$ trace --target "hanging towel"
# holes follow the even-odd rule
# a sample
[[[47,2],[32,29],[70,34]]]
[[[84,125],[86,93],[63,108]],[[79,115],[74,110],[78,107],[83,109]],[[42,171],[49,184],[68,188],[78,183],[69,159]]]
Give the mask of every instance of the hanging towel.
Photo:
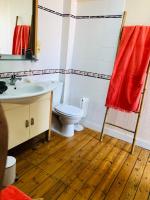
[[[106,101],[106,107],[110,108],[119,109],[120,111],[133,112],[138,112],[140,103],[141,95],[146,77],[146,75],[150,59],[150,26],[129,26],[123,28],[123,30],[119,48],[118,51],[112,76],[110,83]]]
[[[25,52],[26,50],[27,49],[29,44],[30,30],[30,26],[26,25],[18,25],[15,27],[13,41],[12,54],[15,55],[21,55],[22,53],[23,48]]]
[[[0,200],[33,200],[21,191],[15,187],[14,186],[10,186],[0,191]]]

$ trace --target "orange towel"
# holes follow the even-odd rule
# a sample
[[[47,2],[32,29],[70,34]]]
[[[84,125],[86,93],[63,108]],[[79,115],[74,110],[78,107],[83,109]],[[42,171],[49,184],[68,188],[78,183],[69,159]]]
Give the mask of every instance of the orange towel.
[[[141,95],[146,77],[146,74],[148,67],[150,59],[150,27],[146,26],[130,26],[128,27],[124,27],[120,44],[111,80],[106,101],[106,107],[111,108],[118,109],[122,111],[131,112],[137,112],[139,109]]]
[[[0,200],[33,200],[25,194],[15,187],[14,186],[10,186],[5,189],[1,191],[0,192]]]
[[[15,55],[21,55],[22,53],[22,49],[26,50],[27,49],[29,44],[30,30],[30,26],[25,25],[21,26],[23,25],[18,25],[15,27],[13,41],[12,54]]]

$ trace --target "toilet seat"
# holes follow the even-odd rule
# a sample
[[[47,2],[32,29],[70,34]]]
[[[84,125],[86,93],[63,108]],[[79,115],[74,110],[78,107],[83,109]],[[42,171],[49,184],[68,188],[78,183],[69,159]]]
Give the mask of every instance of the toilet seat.
[[[70,117],[81,117],[83,113],[83,111],[81,109],[71,105],[61,104],[59,106],[55,107],[55,111],[60,114]]]

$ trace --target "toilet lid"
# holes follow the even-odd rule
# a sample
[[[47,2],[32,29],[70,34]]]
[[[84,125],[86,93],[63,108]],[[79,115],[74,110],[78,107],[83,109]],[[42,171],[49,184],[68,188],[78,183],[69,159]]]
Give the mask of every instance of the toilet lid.
[[[59,106],[55,107],[56,112],[61,113],[59,114],[63,114],[69,116],[82,116],[83,113],[81,109],[71,105],[61,104]]]

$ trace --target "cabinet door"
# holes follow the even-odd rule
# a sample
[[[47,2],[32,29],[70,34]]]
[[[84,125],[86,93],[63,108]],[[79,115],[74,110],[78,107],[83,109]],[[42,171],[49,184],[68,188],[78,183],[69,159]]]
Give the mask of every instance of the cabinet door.
[[[49,128],[50,122],[49,117],[50,119],[50,99],[46,99],[44,100],[35,102],[31,104],[30,105],[30,138],[34,137],[48,130]]]
[[[16,109],[6,110],[5,113],[8,124],[9,134],[8,146],[9,148],[10,149],[28,140],[29,138],[29,127],[28,125],[26,122],[26,120],[29,120],[29,105],[21,105],[21,106],[14,108]]]

